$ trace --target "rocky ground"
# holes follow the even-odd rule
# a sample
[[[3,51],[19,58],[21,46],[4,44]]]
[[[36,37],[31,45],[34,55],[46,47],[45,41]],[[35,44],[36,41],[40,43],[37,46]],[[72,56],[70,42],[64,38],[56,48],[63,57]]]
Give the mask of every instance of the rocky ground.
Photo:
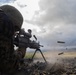
[[[24,68],[20,69],[17,74],[14,75],[76,75],[76,58],[71,58],[73,59],[68,59],[58,60],[61,62],[57,63],[53,63],[55,64],[49,63],[39,62],[39,61],[35,63],[32,63],[26,62]]]
[[[50,59],[48,60],[52,61],[50,62],[45,63],[44,61],[39,61],[39,60],[35,62],[34,62],[30,59],[26,59],[24,60],[24,64],[21,64],[19,69],[17,70],[15,74],[11,74],[14,75],[76,75],[76,55],[75,57],[76,53],[69,53],[71,54],[66,53],[62,55],[57,55],[57,53],[54,55],[53,53],[53,56],[55,56],[57,57],[52,57],[52,56],[48,58]],[[57,60],[55,62],[53,59],[54,58]],[[1,75],[6,75],[4,74],[0,74]],[[47,57],[46,59],[48,59]],[[34,60],[36,60],[35,58]],[[41,58],[40,60],[42,60]]]

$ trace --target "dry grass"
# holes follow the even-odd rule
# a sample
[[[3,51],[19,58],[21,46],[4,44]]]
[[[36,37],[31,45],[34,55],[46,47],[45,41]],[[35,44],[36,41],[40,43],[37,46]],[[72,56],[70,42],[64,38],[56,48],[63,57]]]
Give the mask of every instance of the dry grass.
[[[75,52],[70,51],[72,52],[66,51],[68,52],[63,52],[64,53],[60,55],[57,54],[62,52],[62,51],[46,51],[48,52],[43,52],[44,55],[47,60],[48,60],[48,58],[50,63],[52,58],[52,60],[56,60],[66,58],[75,58],[76,56],[76,52],[74,51]],[[37,58],[42,58],[41,54],[38,52],[36,55]]]

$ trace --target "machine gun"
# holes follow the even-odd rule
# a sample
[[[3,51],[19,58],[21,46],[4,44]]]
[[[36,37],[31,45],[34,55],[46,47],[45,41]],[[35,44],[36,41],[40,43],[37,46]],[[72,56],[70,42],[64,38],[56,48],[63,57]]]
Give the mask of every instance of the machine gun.
[[[36,41],[32,41],[35,42],[31,44],[33,45],[29,48],[33,48],[36,49],[32,57],[32,59],[33,59],[37,51],[39,51],[41,54],[45,62],[47,63],[47,62],[40,48],[41,47],[43,47],[43,45],[40,45],[40,42],[36,42],[37,40],[36,36],[34,34],[33,37],[34,37]]]
[[[33,41],[29,39],[29,37],[22,35],[17,34],[17,35],[14,39],[14,44],[19,47],[24,47],[28,48],[35,49],[35,51],[32,57],[32,61],[33,60],[36,53],[38,50],[40,52],[45,62],[47,62],[40,48],[41,47],[43,47],[43,45],[40,45],[40,42],[37,42],[37,38],[34,34],[33,37],[36,39],[34,40]]]

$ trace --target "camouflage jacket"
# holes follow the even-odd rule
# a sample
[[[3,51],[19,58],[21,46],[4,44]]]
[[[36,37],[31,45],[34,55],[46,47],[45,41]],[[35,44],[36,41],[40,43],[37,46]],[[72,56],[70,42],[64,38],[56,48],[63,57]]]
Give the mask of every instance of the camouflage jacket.
[[[17,59],[15,55],[14,54],[14,50],[13,41],[14,29],[13,24],[9,18],[4,12],[0,10],[0,72],[5,72],[3,73],[12,72],[16,67],[16,65],[15,65],[17,61]],[[12,69],[13,69],[13,70],[12,71]]]

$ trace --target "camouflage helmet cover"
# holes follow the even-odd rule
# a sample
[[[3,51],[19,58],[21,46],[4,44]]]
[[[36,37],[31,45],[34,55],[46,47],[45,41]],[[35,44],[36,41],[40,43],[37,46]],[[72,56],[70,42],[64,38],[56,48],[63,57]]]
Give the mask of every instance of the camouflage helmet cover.
[[[5,13],[8,17],[9,15],[9,17],[13,23],[15,28],[16,26],[19,30],[21,27],[23,22],[23,18],[20,12],[14,7],[10,5],[4,5],[0,7]]]

